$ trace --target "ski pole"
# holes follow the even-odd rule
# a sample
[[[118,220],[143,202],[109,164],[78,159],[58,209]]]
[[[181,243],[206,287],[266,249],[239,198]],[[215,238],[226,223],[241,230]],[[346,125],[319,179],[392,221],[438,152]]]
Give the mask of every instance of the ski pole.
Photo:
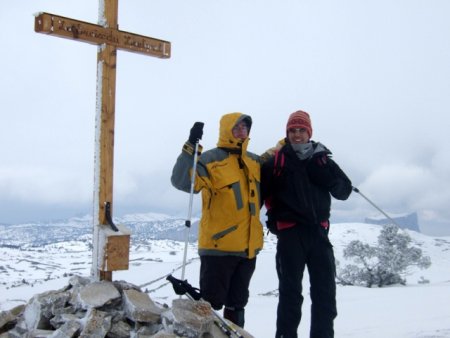
[[[375,208],[380,212],[395,225],[400,228],[400,227],[391,217],[375,204],[361,192],[358,188],[354,187],[352,187],[352,190],[359,194],[368,202]]]
[[[189,202],[188,213],[187,218],[185,222],[186,229],[185,230],[185,243],[183,259],[182,268],[181,279],[184,280],[185,274],[185,269],[187,258],[187,253],[189,238],[191,224],[192,210],[193,198],[195,182],[196,172],[198,153],[199,143],[199,139],[195,144],[193,164],[191,179],[190,193]]]

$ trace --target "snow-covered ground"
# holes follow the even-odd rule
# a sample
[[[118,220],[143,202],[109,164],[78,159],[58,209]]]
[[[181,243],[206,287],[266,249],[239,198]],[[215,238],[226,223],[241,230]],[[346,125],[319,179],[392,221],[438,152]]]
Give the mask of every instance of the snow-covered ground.
[[[427,338],[450,337],[450,237],[431,237],[413,232],[409,232],[415,244],[420,246],[426,255],[430,256],[433,265],[427,270],[412,269],[406,274],[407,285],[382,288],[369,288],[350,286],[338,286],[338,316],[335,322],[335,337],[374,338]],[[90,252],[85,243],[70,242],[63,245],[61,243],[41,248],[29,248],[25,250],[0,248],[1,263],[0,270],[0,310],[4,310],[25,302],[34,294],[63,287],[67,284],[68,274],[88,275],[91,262]],[[146,245],[132,248],[129,270],[113,272],[114,280],[124,280],[140,286],[157,302],[170,304],[172,299],[178,298],[163,277],[171,273],[179,279],[181,273],[180,266],[182,262],[184,243],[171,241],[153,241]],[[277,300],[276,292],[277,282],[274,260],[275,250],[275,238],[271,234],[266,238],[265,249],[258,257],[257,268],[251,284],[251,296],[246,311],[246,329],[257,338],[274,337]],[[342,250],[349,241],[357,239],[371,243],[375,242],[381,227],[360,223],[333,225],[330,236],[335,248],[336,259],[342,260]],[[186,268],[186,277],[192,285],[198,286],[199,261],[197,257],[195,245],[190,245],[188,253],[188,264]],[[309,337],[310,305],[308,279],[304,279],[305,300],[303,307],[303,318],[298,332],[300,337]],[[24,279],[31,284],[23,284]],[[420,283],[426,279],[430,283]]]

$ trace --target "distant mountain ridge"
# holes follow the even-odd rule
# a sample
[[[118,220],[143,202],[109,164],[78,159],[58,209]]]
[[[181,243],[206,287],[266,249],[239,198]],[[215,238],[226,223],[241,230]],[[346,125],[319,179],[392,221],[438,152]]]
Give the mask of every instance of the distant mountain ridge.
[[[416,212],[414,212],[409,214],[405,214],[391,215],[391,217],[396,223],[400,228],[412,230],[417,232],[421,232],[418,220],[418,216]],[[369,217],[365,219],[365,223],[372,224],[384,225],[392,223],[390,220],[383,216],[378,216],[376,217]]]
[[[76,240],[83,241],[90,241],[93,229],[92,216],[87,215],[83,216],[45,222],[35,222],[13,225],[0,225],[0,247],[22,248],[24,247],[37,247],[49,244]],[[114,218],[114,224],[122,224],[128,227],[132,232],[131,240],[133,244],[145,243],[147,241],[153,239],[164,239],[182,241],[185,239],[185,219],[158,213],[142,213],[138,214],[131,214],[120,217]],[[192,223],[189,237],[191,242],[197,240],[198,219],[192,219]]]

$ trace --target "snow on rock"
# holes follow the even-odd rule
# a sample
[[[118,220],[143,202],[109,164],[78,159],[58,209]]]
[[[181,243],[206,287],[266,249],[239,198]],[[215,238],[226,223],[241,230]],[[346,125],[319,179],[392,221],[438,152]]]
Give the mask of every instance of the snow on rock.
[[[95,308],[90,308],[87,313],[85,324],[80,334],[81,337],[105,337],[111,329],[112,325],[112,318],[107,312],[99,310]]]
[[[172,311],[175,319],[174,324],[175,332],[180,334],[185,332],[186,336],[192,336],[200,334],[200,336],[211,331],[214,321],[214,317],[209,303],[202,301],[196,302],[186,299],[175,299],[172,304],[174,306]]]
[[[139,291],[131,289],[132,290],[124,290],[123,295],[124,305],[126,316],[130,319],[136,322],[146,322],[157,323],[159,319],[161,314],[165,310],[162,308],[157,306],[146,293]]]
[[[82,288],[78,295],[78,299],[81,305],[81,308],[88,309],[94,307],[100,307],[111,302],[120,297],[120,294],[116,287],[110,282],[100,281],[102,282],[96,282],[89,284]]]
[[[67,291],[63,290],[58,291],[49,291],[33,296],[26,307],[24,313],[24,319],[25,325],[28,330],[32,330],[37,328],[42,329],[46,329],[51,326],[50,321],[54,313],[58,312],[57,309],[63,308],[71,296]]]
[[[21,305],[17,306],[12,309],[7,311],[0,312],[0,328],[2,328],[6,331],[12,328],[16,325],[17,321],[17,316],[19,316],[24,311],[25,307],[25,305]]]
[[[201,301],[197,302],[187,299],[174,299],[171,307],[156,303],[136,286],[124,281],[95,281],[79,276],[73,276],[69,281],[69,285],[62,289],[54,291],[49,291],[33,296],[26,305],[4,312],[0,312],[0,337],[49,337],[53,338],[84,337],[147,337],[162,338],[185,337],[195,338],[206,337],[228,337],[213,324],[216,319],[209,303]],[[245,338],[253,338],[250,334],[238,327],[234,326]]]

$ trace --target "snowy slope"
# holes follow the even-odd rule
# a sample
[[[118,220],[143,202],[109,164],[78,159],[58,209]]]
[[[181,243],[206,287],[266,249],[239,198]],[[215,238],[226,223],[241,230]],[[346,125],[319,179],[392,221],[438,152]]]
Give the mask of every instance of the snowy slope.
[[[430,237],[419,233],[409,232],[414,242],[431,258],[432,266],[426,270],[413,269],[406,274],[407,285],[378,289],[347,286],[338,286],[338,317],[335,323],[336,337],[386,337],[399,338],[450,337],[450,264],[450,237]],[[10,248],[0,248],[0,310],[4,310],[28,300],[33,294],[52,289],[57,289],[66,285],[68,275],[73,274],[88,275],[91,263],[89,241],[72,241],[38,247]],[[130,270],[113,272],[113,278],[117,280],[122,279],[140,286],[149,293],[154,300],[169,304],[176,297],[163,276],[173,273],[175,277],[180,277],[180,267],[182,260],[184,243],[167,240],[150,240],[146,243],[133,245],[130,257]],[[257,337],[274,337],[277,300],[277,280],[274,263],[275,247],[275,238],[270,235],[266,237],[265,248],[258,258],[257,268],[251,286],[251,296],[247,310],[246,329]],[[342,251],[348,241],[355,239],[374,244],[380,230],[380,226],[358,223],[333,225],[330,236],[335,248],[336,259],[343,260]],[[186,277],[191,284],[198,286],[199,261],[197,257],[195,244],[190,244],[186,272]],[[308,280],[304,280],[305,300],[303,307],[304,316],[299,331],[300,337],[308,336],[309,310]],[[421,278],[429,280],[427,284],[418,283]],[[25,278],[29,284],[23,284]]]

